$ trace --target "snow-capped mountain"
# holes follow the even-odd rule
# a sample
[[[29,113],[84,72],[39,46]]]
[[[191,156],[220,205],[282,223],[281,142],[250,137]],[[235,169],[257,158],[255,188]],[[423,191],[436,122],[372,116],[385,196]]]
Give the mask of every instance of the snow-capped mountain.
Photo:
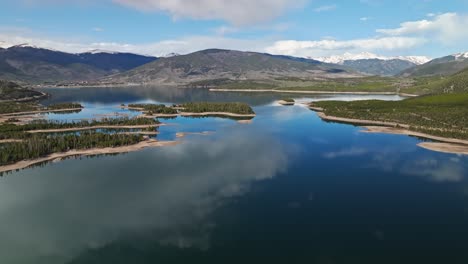
[[[456,60],[461,60],[468,59],[468,52],[465,52],[456,54],[452,55],[454,56]]]
[[[434,59],[424,64],[408,69],[401,73],[402,76],[444,76],[454,74],[468,67],[468,52],[463,52]]]
[[[126,53],[110,52],[99,50],[95,50],[91,52],[74,54],[36,47],[28,44],[22,44],[8,47],[0,50],[0,79],[25,80],[39,83],[53,81],[73,81],[94,80],[110,74],[120,73],[143,65],[152,62],[158,58]]]
[[[93,49],[95,50],[91,50],[83,53],[94,54],[99,54],[103,53],[108,54],[119,54],[120,52],[105,50],[97,49]]]
[[[171,52],[173,53],[169,53],[160,57],[164,58],[168,58],[177,56],[181,56],[179,55],[181,54],[177,53]]]
[[[431,60],[431,59],[425,56],[405,56],[389,57],[377,55],[369,52],[364,52],[360,53],[345,53],[342,55],[334,55],[334,56],[314,58],[315,59],[322,62],[338,64],[343,64],[347,61],[367,60],[372,59],[382,60],[386,61],[393,60],[400,60],[407,61],[413,63],[417,65],[423,64]]]

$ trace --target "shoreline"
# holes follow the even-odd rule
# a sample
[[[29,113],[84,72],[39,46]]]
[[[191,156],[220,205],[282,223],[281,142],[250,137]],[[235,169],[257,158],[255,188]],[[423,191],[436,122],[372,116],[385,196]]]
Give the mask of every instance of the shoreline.
[[[224,89],[212,88],[208,90],[211,92],[255,92],[259,93],[263,92],[282,93],[306,94],[337,94],[360,95],[398,95],[408,97],[416,97],[420,95],[417,95],[404,93],[390,92],[375,92],[353,91],[325,91],[303,90],[291,90],[269,89]]]
[[[275,102],[277,103],[284,106],[291,106],[295,105],[295,104],[294,100],[293,102],[290,102],[282,100],[279,100]]]
[[[319,117],[323,120],[328,121],[343,123],[355,125],[362,125],[360,126],[372,125],[388,127],[400,127],[404,128],[409,129],[409,125],[392,122],[380,121],[368,120],[358,119],[346,118],[331,116],[326,115],[321,108],[310,108],[312,110],[316,112]],[[320,112],[318,109],[322,110]]]
[[[97,148],[81,150],[72,150],[65,152],[49,154],[49,155],[41,158],[30,160],[25,160],[17,162],[13,164],[8,165],[0,166],[0,173],[5,172],[13,171],[23,169],[30,167],[34,165],[50,161],[61,160],[65,158],[76,156],[88,156],[99,155],[114,154],[134,152],[147,148],[152,147],[174,146],[182,143],[178,141],[158,141],[154,139],[149,140],[140,142],[139,143],[127,146],[116,147],[102,148]]]
[[[0,103],[11,102],[26,102],[30,101],[39,100],[45,97],[46,97],[50,96],[46,93],[41,91],[35,91],[41,93],[41,95],[34,96],[30,97],[26,97],[17,99],[4,100],[0,100]]]
[[[423,142],[418,144],[419,147],[429,150],[439,152],[451,154],[468,155],[468,145],[457,145],[448,143],[428,142]]]
[[[436,136],[424,133],[409,130],[410,126],[406,124],[402,124],[393,122],[389,122],[368,120],[354,119],[329,116],[324,113],[322,108],[314,107],[308,107],[312,110],[315,111],[322,120],[327,121],[342,123],[361,126],[367,130],[361,130],[362,133],[381,133],[388,134],[412,136],[437,141],[435,142],[422,142],[417,144],[417,146],[433,151],[454,154],[463,154],[468,155],[468,140],[466,140],[451,138]]]
[[[154,115],[143,114],[137,117],[150,118],[172,118],[181,116],[181,117],[202,116],[214,116],[227,117],[252,118],[256,117],[256,114],[238,114],[226,112],[204,112],[200,113],[184,112],[180,112],[182,113],[174,114],[152,114]]]
[[[149,115],[144,113],[145,109],[143,108],[134,107],[122,106],[118,106],[122,109],[126,109],[128,110],[139,111],[143,113],[143,114],[138,117],[155,118],[170,118],[182,116],[182,117],[199,116],[216,116],[237,117],[241,117],[252,118],[256,117],[256,114],[239,114],[227,112],[204,112],[200,113],[188,112],[180,112],[176,114],[155,114]]]
[[[0,117],[11,117],[25,115],[37,114],[44,113],[63,112],[74,111],[83,110],[83,108],[68,108],[64,109],[46,110],[28,111],[22,112],[18,112],[10,113],[0,114]]]
[[[26,132],[31,134],[44,133],[54,133],[67,132],[84,131],[88,130],[107,129],[142,129],[146,128],[163,126],[165,124],[156,124],[152,125],[145,125],[125,126],[126,125],[120,126],[104,126],[106,125],[98,126],[83,127],[71,128],[56,129],[52,129],[32,130]]]

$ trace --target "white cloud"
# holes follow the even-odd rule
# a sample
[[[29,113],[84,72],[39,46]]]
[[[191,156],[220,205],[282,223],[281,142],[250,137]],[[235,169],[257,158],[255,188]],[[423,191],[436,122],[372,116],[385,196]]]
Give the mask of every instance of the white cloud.
[[[457,41],[468,39],[468,15],[462,15],[455,13],[447,13],[433,16],[430,20],[426,19],[422,20],[405,22],[400,24],[400,27],[391,29],[378,29],[376,32],[391,36],[411,36],[424,37],[428,39],[433,39],[441,43],[449,45],[452,44],[456,44]]]
[[[104,30],[104,29],[99,27],[96,27],[92,28],[92,31],[99,32],[103,32]]]
[[[362,17],[361,16],[360,21],[364,21],[364,22],[372,19],[369,17]]]
[[[210,20],[215,19],[224,20],[239,26],[249,25],[266,22],[279,16],[291,8],[295,8],[301,6],[305,0],[238,0],[234,1],[230,0],[113,0],[114,2],[144,11],[160,11],[167,12],[172,15],[175,19],[180,18],[205,19]]]
[[[374,51],[384,51],[403,50],[413,48],[421,45],[425,43],[425,40],[421,38],[403,37],[384,37],[382,38],[376,38],[360,39],[340,41],[336,40],[303,41],[292,40],[280,41],[275,42],[272,46],[267,47],[266,51],[270,53],[304,57],[309,57],[326,56],[338,53],[349,52]]]
[[[331,5],[327,5],[318,7],[313,10],[316,12],[324,12],[334,10],[337,8],[337,5],[335,4]]]
[[[200,50],[211,48],[215,48],[232,49],[248,51],[264,51],[267,46],[271,44],[271,41],[259,39],[248,40],[231,38],[220,36],[191,36],[183,38],[170,40],[165,40],[152,43],[135,44],[111,42],[76,42],[64,40],[35,37],[24,36],[24,34],[4,33],[0,33],[0,47],[6,48],[15,45],[27,43],[31,45],[49,49],[58,50],[73,53],[78,53],[96,49],[103,50],[107,50],[121,52],[126,52],[157,56],[163,56],[170,53],[174,53],[185,54]]]
[[[234,33],[239,31],[239,28],[235,27],[227,26],[223,25],[225,26],[221,26],[214,29],[214,32],[218,35],[225,36],[223,35]]]
[[[237,29],[226,27],[215,29],[217,36],[191,36],[175,39],[163,40],[158,42],[137,44],[110,42],[93,42],[73,41],[57,39],[52,39],[45,37],[34,37],[26,32],[22,33],[0,32],[0,46],[3,47],[27,43],[31,45],[51,49],[74,53],[78,53],[96,49],[116,51],[158,56],[163,56],[170,53],[186,54],[200,50],[211,48],[231,49],[245,51],[249,51],[266,52],[274,54],[288,55],[302,57],[317,57],[334,55],[346,52],[351,52],[358,53],[364,51],[373,51],[381,53],[398,50],[404,50],[416,47],[425,43],[425,40],[420,38],[400,37],[391,37],[348,40],[343,41],[330,39],[319,40],[315,41],[277,40],[267,38],[253,39],[243,39],[227,37],[223,35]]]
[[[328,152],[323,155],[324,157],[328,159],[332,159],[344,157],[350,157],[361,156],[366,154],[370,152],[369,151],[363,148],[359,148],[353,147],[352,148],[339,150],[339,151],[332,152]]]
[[[423,159],[410,162],[402,166],[401,171],[403,173],[423,177],[431,181],[440,182],[459,182],[464,179],[465,171],[463,167],[457,162],[451,161],[445,161],[439,160],[432,158]]]

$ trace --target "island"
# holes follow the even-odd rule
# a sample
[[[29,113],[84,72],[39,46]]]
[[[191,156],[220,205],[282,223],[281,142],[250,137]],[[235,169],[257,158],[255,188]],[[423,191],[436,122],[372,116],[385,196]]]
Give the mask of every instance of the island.
[[[159,118],[183,116],[187,117],[208,116],[213,116],[248,119],[254,118],[256,115],[252,108],[247,103],[233,102],[188,102],[190,103],[176,104],[171,106],[167,106],[163,104],[130,104],[127,106],[121,105],[122,108],[126,108],[130,110],[140,111],[144,113],[143,117],[161,117]]]

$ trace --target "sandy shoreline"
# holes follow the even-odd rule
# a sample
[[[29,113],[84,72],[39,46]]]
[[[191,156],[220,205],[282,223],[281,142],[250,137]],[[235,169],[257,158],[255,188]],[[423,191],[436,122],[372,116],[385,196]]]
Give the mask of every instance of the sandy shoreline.
[[[366,130],[361,131],[367,133],[382,133],[393,134],[413,136],[432,140],[441,142],[454,144],[461,145],[466,145],[468,148],[468,140],[466,140],[436,136],[424,133],[413,131],[406,129],[392,127],[388,127],[376,126],[378,127],[370,126],[365,126]]]
[[[361,125],[367,130],[362,130],[363,133],[381,133],[401,135],[412,136],[436,141],[438,142],[427,142],[419,143],[418,146],[429,150],[454,154],[468,154],[468,140],[442,137],[409,130],[410,125],[391,122],[386,122],[345,118],[329,116],[322,112],[324,109],[311,107],[309,109],[316,111],[318,116],[323,120],[356,125]]]
[[[468,145],[458,145],[449,143],[431,142],[423,142],[418,144],[418,146],[428,150],[446,153],[451,154],[468,155]]]
[[[197,113],[185,112],[181,112],[177,114],[154,114],[150,115],[146,114],[141,115],[138,117],[155,118],[172,118],[182,116],[182,117],[201,116],[210,116],[233,117],[248,118],[252,118],[257,116],[254,114],[239,114],[224,112],[209,112]]]
[[[158,127],[164,125],[162,124],[155,124],[153,125],[145,125],[125,126],[99,126],[81,127],[73,128],[53,129],[33,130],[27,132],[32,134],[39,133],[54,133],[67,132],[84,131],[88,130],[107,129],[143,129],[153,127]]]
[[[176,114],[151,114],[153,115],[144,114],[138,117],[155,118],[169,118],[181,116],[185,117],[196,116],[218,116],[237,117],[241,117],[252,118],[256,116],[256,114],[239,114],[227,112],[204,112],[200,113],[186,112],[180,112]],[[120,108],[125,109],[144,112],[146,110],[142,108],[141,108],[124,106],[119,106]]]
[[[32,160],[26,160],[18,162],[14,164],[4,166],[0,166],[0,172],[4,172],[17,170],[26,168],[36,164],[38,164],[49,161],[60,160],[64,158],[75,156],[87,156],[98,155],[113,154],[133,152],[141,150],[147,148],[152,147],[173,146],[181,143],[177,141],[159,141],[152,139],[149,140],[140,142],[134,145],[110,148],[98,148],[82,150],[72,150],[65,152],[61,153],[57,153],[51,154],[45,157]]]
[[[390,92],[371,92],[349,91],[322,91],[300,90],[291,90],[269,89],[219,89],[213,88],[208,91],[215,92],[262,92],[283,93],[306,94],[333,94],[366,95],[393,95],[410,96],[408,97],[414,96],[418,96],[416,95],[402,93]]]
[[[25,112],[18,112],[12,113],[0,114],[0,117],[13,117],[23,115],[27,115],[45,113],[61,112],[76,111],[84,109],[82,108],[69,108],[65,109],[47,110],[41,110]]]
[[[7,102],[25,102],[29,101],[38,100],[49,96],[48,94],[41,91],[35,91],[41,93],[41,95],[29,97],[26,97],[18,99],[4,100],[0,100],[0,103]]]
[[[284,106],[291,106],[295,105],[295,102],[290,102],[283,100],[278,100],[277,103]]]
[[[324,112],[317,111],[319,112],[317,112],[317,114],[322,120],[329,121],[344,123],[356,125],[373,125],[389,127],[396,127],[409,128],[409,125],[392,122],[377,121],[371,120],[364,120],[358,119],[344,118],[326,115]],[[309,108],[315,111],[316,111],[318,110],[316,110]]]
[[[180,115],[183,116],[187,117],[188,116],[219,116],[238,117],[244,117],[251,118],[256,117],[256,114],[238,114],[226,112],[209,112],[197,113],[185,112],[181,112]]]

